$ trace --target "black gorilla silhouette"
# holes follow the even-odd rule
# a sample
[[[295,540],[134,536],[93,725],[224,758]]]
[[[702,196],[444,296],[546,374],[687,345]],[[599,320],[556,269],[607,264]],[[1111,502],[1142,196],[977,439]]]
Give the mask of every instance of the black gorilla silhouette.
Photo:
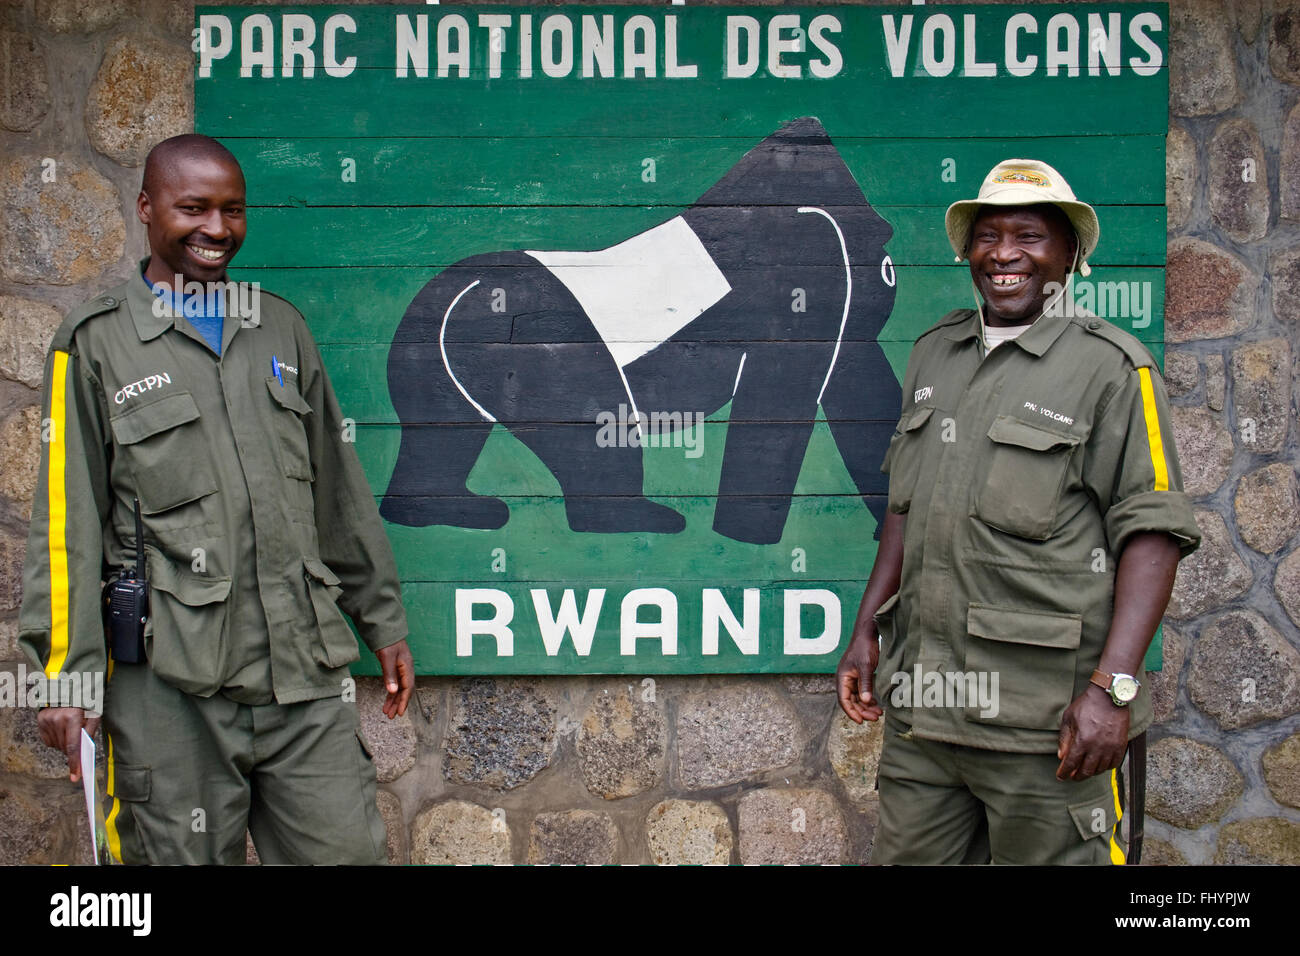
[[[464,484],[494,424],[504,425],[545,463],[561,486],[573,531],[676,533],[686,526],[680,513],[644,498],[641,448],[601,446],[598,417],[624,405],[648,415],[651,410],[711,414],[731,401],[713,528],[734,540],[765,544],[780,540],[819,404],[852,479],[879,523],[888,481],[878,470],[900,407],[898,383],[876,340],[894,305],[894,270],[883,248],[893,230],[871,207],[818,120],[801,117],[762,140],[684,213],[611,248],[594,252],[499,252],[468,257],[435,276],[412,301],[393,339],[388,366],[390,394],[403,425],[399,457],[380,511],[393,523],[499,529],[510,517],[504,500],[471,494]]]

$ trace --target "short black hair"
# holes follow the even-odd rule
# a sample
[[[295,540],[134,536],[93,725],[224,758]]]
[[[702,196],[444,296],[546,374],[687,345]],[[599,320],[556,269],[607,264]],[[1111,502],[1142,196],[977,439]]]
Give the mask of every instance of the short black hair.
[[[242,169],[233,153],[214,138],[201,134],[181,134],[159,142],[150,151],[146,159],[143,176],[142,191],[152,195],[169,179],[178,164],[184,159],[197,158],[228,162],[242,173]]]

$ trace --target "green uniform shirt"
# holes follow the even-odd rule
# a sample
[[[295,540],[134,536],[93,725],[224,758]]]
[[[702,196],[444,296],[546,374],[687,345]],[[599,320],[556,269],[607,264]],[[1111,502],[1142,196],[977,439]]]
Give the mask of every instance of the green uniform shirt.
[[[980,318],[972,309],[952,312],[919,338],[908,362],[900,420],[882,468],[890,473],[889,510],[906,516],[901,590],[876,613],[883,646],[875,680],[877,695],[919,737],[1003,751],[1054,753],[1064,709],[1086,687],[1110,632],[1116,561],[1130,534],[1165,531],[1178,539],[1184,556],[1198,546],[1200,534],[1181,484],[1163,381],[1149,353],[1133,336],[1091,315],[1042,317],[1018,337],[982,357]],[[1146,730],[1153,716],[1146,682],[1131,706],[1130,736]]]
[[[70,315],[56,334],[47,358],[43,410],[46,433],[29,534],[19,637],[30,657],[49,673],[102,672],[107,665],[99,583],[107,570],[135,563],[134,496],[140,499],[152,606],[145,642],[150,665],[160,678],[188,693],[206,697],[220,690],[239,703],[298,702],[339,693],[349,665],[360,653],[339,607],[348,613],[371,650],[395,643],[408,634],[393,555],[327,375],[303,318],[288,302],[259,291],[256,314],[241,318],[233,300],[226,305],[221,356],[215,356],[189,322],[165,309],[138,274]]]

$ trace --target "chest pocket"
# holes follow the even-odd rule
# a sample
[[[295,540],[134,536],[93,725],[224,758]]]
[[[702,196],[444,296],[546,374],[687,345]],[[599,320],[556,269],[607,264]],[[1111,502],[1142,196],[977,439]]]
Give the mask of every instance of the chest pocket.
[[[993,444],[985,482],[978,492],[974,507],[975,515],[986,524],[998,530],[1029,539],[1045,540],[1050,537],[1056,523],[1074,449],[1080,442],[1080,437],[1060,433],[1005,415],[999,415],[986,433]]]
[[[903,416],[896,431],[891,440],[885,459],[885,467],[890,476],[888,498],[889,511],[896,513],[905,513],[909,510],[920,471],[924,448],[925,426],[935,411],[934,406],[916,406]]]
[[[207,447],[198,421],[200,414],[192,394],[187,391],[176,391],[148,404],[135,406],[110,420],[112,432],[132,474],[143,513],[150,515],[158,515],[194,501],[216,491],[216,480],[201,449]]]
[[[282,471],[288,477],[311,481],[314,477],[303,419],[314,411],[293,385],[281,385],[277,378],[269,376],[266,380],[268,389],[278,408],[274,418],[274,430],[277,437]]]

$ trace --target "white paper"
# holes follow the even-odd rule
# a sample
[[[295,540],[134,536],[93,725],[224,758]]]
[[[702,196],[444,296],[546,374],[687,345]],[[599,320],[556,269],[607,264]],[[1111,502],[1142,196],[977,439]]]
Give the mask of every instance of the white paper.
[[[95,865],[99,865],[99,858],[96,828],[95,758],[96,752],[94,741],[82,728],[81,733],[81,772]]]

